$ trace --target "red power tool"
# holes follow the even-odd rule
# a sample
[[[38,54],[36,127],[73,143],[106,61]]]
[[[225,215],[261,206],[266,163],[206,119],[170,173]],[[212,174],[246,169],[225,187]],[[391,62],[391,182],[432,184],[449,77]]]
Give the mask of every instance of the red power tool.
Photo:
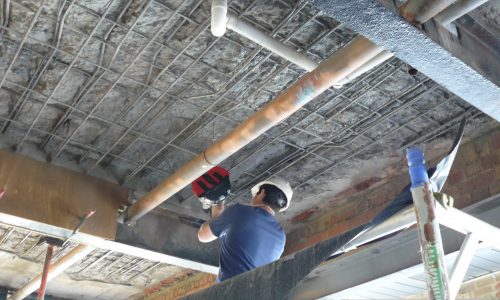
[[[231,190],[231,185],[229,177],[229,172],[223,168],[219,166],[215,166],[204,174],[195,180],[192,184],[192,190],[194,194],[200,201],[202,203],[203,209],[207,209],[214,205],[227,199],[230,194]]]

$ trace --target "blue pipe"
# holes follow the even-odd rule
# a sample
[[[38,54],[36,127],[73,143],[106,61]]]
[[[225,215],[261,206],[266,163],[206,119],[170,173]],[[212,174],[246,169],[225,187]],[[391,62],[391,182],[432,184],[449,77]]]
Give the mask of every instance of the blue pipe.
[[[423,186],[429,180],[425,163],[423,151],[419,147],[415,147],[407,149],[407,159],[411,181],[411,189]]]

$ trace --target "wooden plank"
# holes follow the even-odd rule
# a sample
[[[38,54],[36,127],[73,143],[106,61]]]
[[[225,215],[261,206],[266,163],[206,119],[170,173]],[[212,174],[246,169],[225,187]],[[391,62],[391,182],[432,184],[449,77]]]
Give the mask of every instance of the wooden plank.
[[[120,203],[127,201],[127,190],[115,184],[98,179],[73,171],[6,151],[0,149],[0,187],[6,187],[6,192],[0,200],[0,212],[6,214],[63,228],[73,230],[79,222],[81,217],[85,216],[91,209],[96,209],[96,214],[86,221],[80,231],[92,235],[108,239],[115,239],[117,210]]]

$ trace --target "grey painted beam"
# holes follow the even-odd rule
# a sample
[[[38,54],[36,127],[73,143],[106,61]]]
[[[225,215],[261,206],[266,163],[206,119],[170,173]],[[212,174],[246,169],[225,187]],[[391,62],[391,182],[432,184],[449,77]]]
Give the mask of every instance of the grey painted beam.
[[[452,34],[445,28],[438,23],[431,20],[423,25],[423,29],[429,37],[475,70],[479,72],[489,80],[498,86],[500,83],[500,42],[499,37],[494,36],[471,18],[466,15],[456,20],[453,26],[456,26],[457,35]]]
[[[394,53],[398,57],[455,94],[498,121],[500,121],[500,91],[499,87],[487,79],[454,55],[445,49],[415,27],[385,7],[376,0],[312,0],[312,5],[322,10],[325,14],[342,22],[355,31],[363,35],[378,45]]]

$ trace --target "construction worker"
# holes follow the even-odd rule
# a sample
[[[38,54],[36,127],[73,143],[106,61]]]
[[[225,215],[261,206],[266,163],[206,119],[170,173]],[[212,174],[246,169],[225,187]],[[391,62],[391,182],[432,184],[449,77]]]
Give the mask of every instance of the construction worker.
[[[286,238],[285,233],[275,217],[275,213],[285,211],[290,205],[293,192],[289,183],[281,178],[276,178],[256,184],[251,190],[252,197],[250,205],[235,204],[225,209],[223,201],[219,202],[211,207],[212,218],[201,226],[198,233],[198,239],[205,243],[219,238],[221,246],[220,259],[220,267],[217,282],[223,281],[242,273],[277,260],[283,253]]]

